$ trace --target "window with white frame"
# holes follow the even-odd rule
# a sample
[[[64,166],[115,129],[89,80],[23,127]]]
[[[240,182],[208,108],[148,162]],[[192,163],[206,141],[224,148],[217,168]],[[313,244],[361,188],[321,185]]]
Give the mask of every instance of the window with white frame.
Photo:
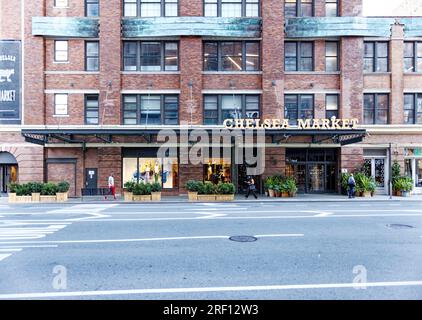
[[[54,115],[68,115],[68,94],[55,94],[54,99]]]
[[[178,0],[124,0],[123,7],[123,15],[126,17],[163,17],[167,17],[178,16]]]
[[[326,0],[325,5],[325,16],[328,17],[335,17],[339,15],[338,8],[338,0]]]
[[[337,94],[327,94],[326,97],[326,117],[327,119],[331,119],[333,117],[338,118],[339,116],[339,95]]]
[[[67,62],[68,60],[68,41],[66,40],[56,40],[55,43],[54,50],[55,50],[54,54],[54,58],[55,62]]]
[[[259,0],[204,0],[204,16],[211,17],[257,17],[260,15],[259,8]]]

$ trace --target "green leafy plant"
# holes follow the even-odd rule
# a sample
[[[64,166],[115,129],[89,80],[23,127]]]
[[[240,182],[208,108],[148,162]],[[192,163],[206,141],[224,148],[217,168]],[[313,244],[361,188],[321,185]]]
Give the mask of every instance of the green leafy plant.
[[[146,184],[144,184],[144,195],[151,195],[152,189],[152,185],[148,183]]]
[[[133,187],[133,194],[136,195],[145,195],[146,190],[145,189],[145,184],[141,183],[135,183],[135,185]]]
[[[392,167],[392,176],[393,190],[396,191],[402,191],[395,188],[396,182],[401,177],[400,173],[401,169],[400,164],[399,165],[398,161],[394,161]]]
[[[297,193],[298,189],[296,184],[296,180],[292,177],[287,177],[285,183],[284,182],[285,188],[286,191],[293,195]]]
[[[19,184],[17,183],[9,183],[8,185],[9,193],[16,193],[18,188],[19,188]]]
[[[199,192],[202,186],[202,182],[194,180],[190,180],[186,182],[185,187],[189,192]]]
[[[129,181],[124,184],[124,189],[128,192],[133,192],[134,188],[136,184],[136,183],[132,181]]]
[[[29,186],[31,190],[31,193],[41,193],[43,185],[43,183],[37,182],[31,182],[33,183],[28,183]]]
[[[395,181],[393,186],[394,190],[399,191],[405,192],[409,192],[413,190],[413,185],[414,187],[413,181],[410,177],[404,176],[399,176]]]
[[[264,187],[267,191],[269,190],[273,190],[274,188],[274,178],[271,176],[270,176],[266,178],[264,183]]]
[[[41,195],[46,196],[53,196],[57,194],[58,190],[58,188],[56,184],[50,182],[48,183],[43,184],[41,191]]]
[[[202,183],[199,188],[198,193],[202,195],[212,195],[216,193],[216,185],[208,181],[207,180],[206,182]]]
[[[159,182],[155,182],[151,184],[151,192],[160,192],[162,191],[162,187],[160,183]]]
[[[236,190],[234,184],[230,183],[219,183],[216,188],[217,195],[218,194],[223,195],[227,195],[234,194]]]
[[[16,195],[19,196],[30,196],[32,192],[31,191],[31,185],[29,184],[18,184],[16,188]]]
[[[348,190],[349,187],[348,182],[349,179],[351,175],[350,173],[342,173],[341,178],[341,185],[344,190]]]
[[[57,183],[57,192],[61,193],[65,193],[69,191],[70,187],[70,184],[68,182],[64,181]]]

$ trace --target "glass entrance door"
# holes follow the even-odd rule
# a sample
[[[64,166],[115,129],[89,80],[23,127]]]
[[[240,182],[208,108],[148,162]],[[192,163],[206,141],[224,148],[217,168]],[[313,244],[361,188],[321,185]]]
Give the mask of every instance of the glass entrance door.
[[[304,193],[328,193],[335,192],[337,188],[337,150],[333,149],[287,149],[286,154],[286,176],[293,176],[296,180],[299,192]]]

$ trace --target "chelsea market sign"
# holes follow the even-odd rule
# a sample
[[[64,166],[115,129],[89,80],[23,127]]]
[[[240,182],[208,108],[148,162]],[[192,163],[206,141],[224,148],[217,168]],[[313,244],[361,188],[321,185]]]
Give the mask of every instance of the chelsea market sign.
[[[257,119],[226,119],[223,123],[225,128],[230,129],[290,129],[307,130],[311,129],[318,130],[339,130],[356,129],[359,122],[358,119],[338,119],[334,117],[330,119],[297,119],[297,125],[295,126],[290,124],[288,119],[263,119],[265,120]]]

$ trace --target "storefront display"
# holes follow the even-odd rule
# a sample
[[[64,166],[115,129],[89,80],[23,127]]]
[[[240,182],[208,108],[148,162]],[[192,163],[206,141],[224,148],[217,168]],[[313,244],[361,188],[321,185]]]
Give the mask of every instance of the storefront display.
[[[208,163],[204,165],[204,181],[209,181],[217,185],[219,182],[232,182],[231,173],[231,159],[209,159]]]

